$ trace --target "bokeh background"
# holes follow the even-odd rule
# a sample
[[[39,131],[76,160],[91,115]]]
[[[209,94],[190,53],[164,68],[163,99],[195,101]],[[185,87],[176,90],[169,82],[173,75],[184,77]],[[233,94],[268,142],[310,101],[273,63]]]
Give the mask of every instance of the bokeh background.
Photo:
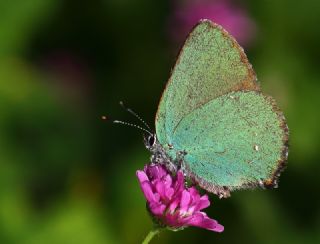
[[[290,148],[288,168],[282,175],[279,189],[234,192],[231,198],[220,200],[215,195],[209,195],[213,203],[207,213],[225,226],[225,233],[219,234],[192,227],[177,233],[165,232],[155,239],[153,243],[276,243],[320,243],[320,202],[319,198],[320,176],[320,98],[319,62],[320,52],[320,2],[316,0],[295,1],[285,0],[251,1],[219,0],[170,0],[166,1],[132,0],[13,0],[0,2],[0,243],[9,244],[75,244],[140,243],[153,224],[145,210],[145,201],[134,172],[149,161],[149,154],[144,147],[140,131],[101,120],[101,115],[106,115],[111,119],[137,122],[117,104],[121,100],[140,114],[152,126],[159,99],[178,51],[189,29],[201,18],[209,18],[225,26],[243,45],[263,87],[264,92],[275,97],[286,116],[290,130]]]

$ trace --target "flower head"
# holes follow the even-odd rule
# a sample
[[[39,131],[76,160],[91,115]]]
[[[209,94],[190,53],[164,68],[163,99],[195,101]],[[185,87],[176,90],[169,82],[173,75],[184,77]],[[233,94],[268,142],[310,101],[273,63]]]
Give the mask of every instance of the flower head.
[[[151,165],[146,165],[143,171],[138,170],[136,174],[139,180],[142,190],[147,201],[148,208],[150,212],[156,220],[159,223],[175,230],[189,226],[193,226],[207,229],[212,231],[221,232],[225,229],[215,220],[210,218],[203,212],[201,210],[208,207],[210,203],[207,195],[201,196],[195,187],[191,187],[189,188],[185,187],[183,173],[179,170],[173,178],[164,166],[157,164],[149,164]]]
[[[249,16],[246,9],[236,4],[231,0],[196,0],[180,1],[176,0],[173,9],[174,7],[173,15],[170,22],[172,27],[171,32],[173,38],[179,41],[184,38],[184,37],[193,26],[201,19],[209,19],[221,25],[236,38],[241,45],[249,46],[254,36],[255,28],[255,24]]]

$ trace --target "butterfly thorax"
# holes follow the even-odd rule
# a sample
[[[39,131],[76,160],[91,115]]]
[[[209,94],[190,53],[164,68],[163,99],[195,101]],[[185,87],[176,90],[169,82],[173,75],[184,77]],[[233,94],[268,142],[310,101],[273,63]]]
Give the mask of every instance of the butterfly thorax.
[[[159,142],[157,139],[156,134],[152,134],[154,135],[149,135],[144,137],[144,143],[146,147],[151,153],[151,157],[150,162],[154,164],[160,164],[165,166],[170,172],[175,173],[176,173],[177,170],[181,168],[183,160],[183,158],[173,160],[166,152],[164,148]]]

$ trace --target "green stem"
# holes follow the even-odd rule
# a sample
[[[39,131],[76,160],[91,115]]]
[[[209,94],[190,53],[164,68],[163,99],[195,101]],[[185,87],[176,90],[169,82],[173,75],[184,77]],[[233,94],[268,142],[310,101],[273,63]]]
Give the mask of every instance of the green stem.
[[[145,238],[143,242],[141,243],[144,244],[148,244],[153,238],[153,237],[161,231],[161,228],[155,228],[151,230]]]

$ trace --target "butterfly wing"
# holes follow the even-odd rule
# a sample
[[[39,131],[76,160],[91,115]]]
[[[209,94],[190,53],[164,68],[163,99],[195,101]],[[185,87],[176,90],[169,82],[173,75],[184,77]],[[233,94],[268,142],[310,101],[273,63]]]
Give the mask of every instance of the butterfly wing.
[[[172,136],[173,130],[182,118],[195,109],[201,106],[211,100],[231,91],[242,90],[259,90],[254,71],[249,63],[243,50],[229,34],[219,26],[207,20],[202,20],[192,31],[189,35],[179,55],[161,99],[156,116],[156,131],[159,142],[163,145],[172,144]]]
[[[172,140],[174,147],[174,151],[188,151],[184,158],[185,167],[190,176],[203,188],[211,192],[218,194],[228,194],[229,190],[254,187],[259,185],[268,187],[275,186],[277,178],[282,168],[287,156],[287,144],[288,132],[284,117],[275,104],[273,99],[255,91],[240,91],[229,93],[221,96],[196,109],[184,117],[176,126],[173,131]]]
[[[219,194],[227,194],[229,190],[257,186],[274,186],[282,165],[286,158],[287,128],[283,117],[271,99],[260,94],[255,74],[242,49],[232,37],[219,26],[207,20],[200,22],[189,35],[179,55],[161,99],[156,116],[156,131],[158,140],[170,157],[175,160],[178,152],[186,150],[187,154],[184,159],[188,173],[206,190]]]

